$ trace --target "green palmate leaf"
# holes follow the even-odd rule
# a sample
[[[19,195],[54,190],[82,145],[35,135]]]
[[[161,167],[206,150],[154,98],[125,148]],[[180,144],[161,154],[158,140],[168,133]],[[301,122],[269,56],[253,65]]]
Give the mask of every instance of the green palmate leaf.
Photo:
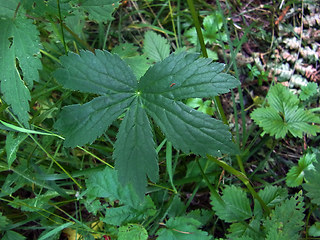
[[[189,239],[196,240],[207,240],[211,239],[207,232],[202,231],[197,229],[201,226],[201,223],[198,221],[194,219],[186,217],[174,217],[176,218],[171,218],[165,223],[166,228],[162,228],[157,231],[158,238],[156,239],[161,240],[191,240]]]
[[[118,240],[147,240],[148,238],[148,234],[146,230],[143,226],[135,224],[129,224],[127,225],[119,227]]]
[[[112,14],[115,8],[119,6],[119,1],[117,0],[80,0],[81,10],[82,10],[88,13],[89,19],[92,20],[102,23],[102,22],[106,22],[113,19]]]
[[[307,154],[300,158],[298,162],[298,166],[293,166],[289,171],[287,174],[286,178],[286,182],[289,187],[296,187],[301,185],[304,179],[305,171],[309,170],[314,169],[313,162],[316,161],[316,154],[312,154],[308,153]]]
[[[258,194],[265,203],[267,206],[271,208],[280,203],[284,201],[287,197],[288,193],[286,189],[284,188],[273,186],[266,186],[266,187],[258,192]],[[262,216],[263,212],[263,210],[261,207],[261,206],[257,200],[255,199],[254,209],[254,213],[255,217],[260,216]]]
[[[277,138],[284,138],[289,131],[294,137],[301,138],[303,133],[314,135],[320,131],[320,127],[317,125],[310,125],[313,123],[320,123],[320,118],[314,114],[300,107],[299,106],[299,101],[298,97],[289,91],[289,89],[280,84],[276,84],[275,86],[271,87],[267,96],[270,107],[260,108],[254,110],[251,115],[252,119],[261,127],[264,129],[264,133],[268,133],[272,136],[274,136]]]
[[[304,224],[304,210],[303,205],[304,207],[302,192],[300,192],[293,197],[283,202],[273,210],[269,218],[266,219],[264,224],[266,232],[267,238],[265,238],[269,240],[278,239],[300,239],[299,232],[301,231]]]
[[[320,164],[319,155],[317,158],[317,162],[313,163],[314,167],[314,169],[310,169],[306,171],[305,172],[305,178],[307,181],[304,185],[303,183],[303,187],[307,192],[306,196],[307,195],[310,198],[313,203],[320,205]]]
[[[170,55],[170,46],[167,40],[154,32],[149,31],[145,33],[144,42],[144,52],[148,57],[151,61],[158,62],[163,60]]]
[[[228,127],[221,122],[186,106],[178,100],[193,97],[212,97],[225,92],[239,84],[237,80],[229,75],[222,73],[223,65],[213,63],[206,59],[199,59],[198,55],[184,53],[174,54],[150,68],[138,83],[133,73],[126,63],[117,56],[104,51],[97,50],[95,55],[90,52],[83,51],[78,55],[71,53],[67,56],[61,58],[62,67],[55,72],[56,79],[67,88],[84,92],[89,92],[102,95],[83,105],[74,105],[64,108],[55,126],[66,137],[65,146],[76,146],[91,142],[104,132],[113,121],[127,109],[126,115],[120,126],[113,156],[116,161],[115,165],[119,172],[119,180],[123,183],[132,183],[141,199],[144,194],[148,176],[151,181],[158,180],[157,156],[148,114],[152,117],[176,148],[202,155],[208,154],[219,155],[223,153],[237,153],[236,148],[232,141]]]
[[[310,82],[306,85],[308,86],[301,86],[301,91],[299,97],[303,101],[308,99],[313,96],[317,93],[318,85],[318,84],[314,82]]]
[[[131,106],[126,115],[120,127],[115,145],[114,157],[116,161],[116,168],[121,170],[119,173],[119,180],[124,183],[131,182],[138,193],[144,193],[147,181],[146,176],[148,176],[152,182],[156,182],[158,179],[158,167],[157,154],[155,150],[155,144],[153,140],[152,131],[148,118],[145,111],[136,100]],[[132,171],[137,165],[142,167]],[[122,150],[125,145],[126,151]]]
[[[249,200],[246,195],[246,194],[241,188],[233,186],[228,186],[223,190],[223,194],[222,199],[225,202],[222,205],[219,201],[215,201],[214,197],[210,200],[212,200],[211,204],[214,211],[215,211],[219,218],[227,222],[233,222],[245,220],[251,217],[252,213]]]
[[[2,32],[0,36],[0,50],[1,54],[0,63],[0,70],[1,74],[0,78],[1,84],[1,92],[3,95],[4,99],[11,107],[14,114],[18,116],[19,120],[25,125],[27,125],[29,117],[28,117],[30,94],[27,86],[32,89],[33,81],[38,81],[39,79],[38,69],[41,69],[40,54],[40,45],[38,35],[39,33],[31,20],[19,15],[14,19],[1,19],[0,22]]]

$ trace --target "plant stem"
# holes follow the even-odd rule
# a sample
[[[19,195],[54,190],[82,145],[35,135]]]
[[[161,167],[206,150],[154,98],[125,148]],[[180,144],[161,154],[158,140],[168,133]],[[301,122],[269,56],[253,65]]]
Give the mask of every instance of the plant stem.
[[[196,11],[194,5],[193,0],[187,0],[188,5],[193,19],[197,34],[200,44],[203,57],[208,58],[208,56],[204,40],[202,33],[200,24],[197,12]],[[219,96],[215,96],[214,100],[217,107],[218,112],[220,116],[220,117],[224,124],[228,124],[228,122],[223,108]]]
[[[227,22],[225,16],[223,19],[223,24],[224,30],[226,33],[231,56],[230,59],[231,60],[235,75],[236,78],[239,79],[239,74],[235,58],[236,54],[236,51],[234,51],[234,48],[233,43],[230,37],[230,31],[229,33]],[[242,127],[242,139],[246,139],[246,137],[245,137],[247,133],[246,128],[246,114],[244,108],[243,94],[242,93],[241,84],[238,88],[239,99],[241,111]],[[218,0],[216,0],[216,3],[218,7],[220,13],[223,15],[224,13]],[[246,142],[242,142],[243,146],[245,146]],[[242,143],[238,142],[239,146]],[[238,112],[233,113],[236,115],[237,113]],[[240,50],[238,49],[236,50],[238,51]],[[235,102],[232,103],[235,104]]]
[[[61,31],[63,44],[66,56],[68,53],[67,47],[66,45],[64,36],[63,25],[62,17],[61,15],[60,2],[61,1],[57,0],[57,4],[58,10],[59,20]]]
[[[255,191],[253,187],[251,185],[249,180],[245,174],[235,169],[234,168],[223,161],[219,160],[213,156],[207,155],[207,158],[211,161],[217,164],[225,170],[234,175],[245,184],[247,188],[253,197],[253,198],[258,200],[262,208],[264,209],[265,213],[269,215],[270,214],[270,210],[263,200],[260,197]]]
[[[221,205],[225,205],[225,204],[221,197],[217,192],[212,186],[204,172],[200,164],[198,159],[196,159],[197,164],[199,168],[200,172],[208,187],[213,197],[220,202]]]

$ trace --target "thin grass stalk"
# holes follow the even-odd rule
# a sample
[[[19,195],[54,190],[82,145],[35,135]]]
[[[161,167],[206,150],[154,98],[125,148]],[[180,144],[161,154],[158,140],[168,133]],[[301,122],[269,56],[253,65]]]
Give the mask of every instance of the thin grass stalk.
[[[68,51],[65,41],[63,26],[62,15],[61,16],[60,2],[61,1],[57,0],[58,13],[60,26],[61,30],[63,44],[66,56],[67,54],[68,56]]]
[[[230,58],[234,69],[235,75],[236,78],[239,79],[239,74],[235,59],[235,55],[236,56],[234,49],[233,51],[233,44],[230,38],[230,32],[229,32],[227,23],[226,18],[223,18],[223,23],[224,29],[226,33],[230,50],[231,58]],[[242,139],[245,139],[246,131],[246,115],[244,109],[244,104],[242,91],[241,86],[238,86],[239,99],[240,103],[241,112],[242,126]],[[223,14],[223,11],[220,4],[219,0],[216,0],[216,3],[218,7],[219,11],[219,12]],[[245,144],[246,143],[242,143],[244,147]],[[234,105],[237,103],[233,102]],[[238,144],[240,145],[240,141]],[[235,116],[237,113],[236,111]]]
[[[199,40],[203,57],[208,58],[208,56],[202,33],[200,24],[197,12],[196,11],[193,0],[187,0],[187,1],[193,20]],[[228,123],[224,110],[222,106],[221,101],[219,96],[217,96],[214,98],[217,108],[218,112],[223,123],[227,125]]]
[[[206,183],[212,195],[215,199],[219,201],[220,204],[224,206],[225,204],[221,197],[213,187],[211,183],[210,183],[201,166],[198,159],[196,159],[197,164],[198,166],[203,179]]]
[[[234,168],[223,161],[219,160],[213,156],[207,155],[207,158],[211,161],[217,164],[225,170],[234,175],[245,184],[245,185],[251,194],[254,199],[258,200],[258,201],[266,214],[269,215],[271,212],[267,205],[265,203],[257,193],[251,185],[249,180],[245,174],[235,169]]]

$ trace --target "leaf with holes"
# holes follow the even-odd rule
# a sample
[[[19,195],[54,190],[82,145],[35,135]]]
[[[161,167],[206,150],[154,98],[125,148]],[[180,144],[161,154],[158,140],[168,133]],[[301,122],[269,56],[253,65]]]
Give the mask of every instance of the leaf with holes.
[[[167,40],[154,32],[150,31],[149,31],[145,33],[144,42],[144,51],[146,55],[147,55],[149,59],[156,62],[164,60],[165,58],[169,56],[170,52],[170,46]]]
[[[0,61],[0,70],[1,74],[0,78],[1,84],[1,92],[6,103],[9,104],[13,112],[24,125],[27,126],[29,117],[28,114],[29,108],[30,94],[29,89],[31,89],[33,85],[33,81],[39,81],[39,75],[38,70],[41,69],[40,54],[40,44],[38,34],[39,36],[38,30],[31,19],[27,19],[19,14],[15,19],[0,19],[1,30],[0,41],[0,50],[1,54]]]
[[[199,58],[197,54],[190,54],[183,52],[179,54],[173,54],[148,69],[138,82],[130,67],[118,56],[105,51],[97,50],[95,54],[83,50],[79,55],[71,53],[61,58],[62,67],[55,72],[55,77],[64,87],[69,89],[102,95],[85,104],[68,106],[63,109],[55,126],[66,138],[64,146],[73,147],[92,142],[106,131],[109,126],[125,111],[125,116],[120,125],[113,156],[116,161],[115,165],[119,172],[119,180],[123,183],[132,183],[139,196],[143,198],[148,178],[155,183],[158,178],[158,165],[151,125],[149,117],[153,118],[156,123],[172,143],[175,148],[203,156],[207,154],[218,156],[222,153],[232,154],[237,153],[237,149],[231,138],[231,134],[227,126],[220,121],[193,109],[185,105],[181,100],[193,97],[213,97],[219,94],[227,92],[239,84],[238,80],[227,74],[221,73],[224,68],[224,64],[212,63],[210,59]]]

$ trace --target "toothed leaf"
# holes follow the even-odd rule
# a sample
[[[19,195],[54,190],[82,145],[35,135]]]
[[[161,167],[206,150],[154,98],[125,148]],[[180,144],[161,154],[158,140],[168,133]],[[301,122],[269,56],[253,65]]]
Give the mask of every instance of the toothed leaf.
[[[88,143],[91,143],[104,133],[112,123],[115,120],[124,112],[125,108],[129,106],[132,100],[132,95],[125,93],[117,93],[107,96],[100,96],[85,104],[81,105],[77,104],[64,107],[57,122],[56,122],[54,126],[62,135],[67,136],[64,145],[67,147],[76,147],[77,145],[81,146]]]
[[[112,15],[111,15],[115,9],[115,8],[119,6],[119,1],[117,0],[80,0],[81,10],[88,13],[89,20],[93,20],[99,22],[99,23],[106,22],[113,19]]]
[[[314,169],[310,169],[305,172],[305,178],[307,181],[304,185],[303,183],[303,187],[307,192],[307,194],[306,194],[311,200],[314,204],[316,204],[320,205],[320,161],[319,154],[317,157],[317,162],[313,163],[314,167]]]
[[[29,88],[31,89],[33,85],[33,81],[38,81],[39,77],[38,70],[41,69],[40,54],[40,49],[39,34],[32,20],[26,18],[18,14],[15,19],[0,19],[1,30],[0,41],[0,50],[1,54],[0,61],[0,70],[1,74],[0,78],[1,84],[1,93],[3,94],[3,98],[11,107],[13,112],[25,126],[27,126],[29,117],[28,115],[30,96]]]
[[[102,95],[83,105],[73,105],[64,108],[55,126],[66,137],[65,146],[71,146],[82,145],[93,141],[106,130],[111,123],[126,110],[124,119],[120,125],[113,157],[116,161],[115,165],[119,172],[119,180],[123,183],[132,183],[138,195],[142,198],[147,184],[147,177],[154,182],[158,180],[158,166],[151,126],[147,114],[155,120],[175,148],[201,155],[210,154],[218,156],[222,153],[236,153],[237,149],[231,139],[231,134],[227,126],[220,121],[187,106],[178,100],[191,97],[213,97],[221,93],[225,93],[240,83],[231,76],[221,72],[224,65],[214,63],[206,59],[201,59],[195,54],[180,53],[172,55],[150,68],[138,83],[133,73],[126,63],[117,56],[105,51],[97,50],[95,55],[87,51],[81,51],[79,55],[71,53],[67,56],[61,58],[62,67],[55,72],[55,77],[65,88]]]
[[[154,32],[150,31],[149,31],[145,33],[144,42],[144,48],[143,50],[150,60],[157,62],[164,60],[165,58],[169,56],[170,52],[170,45],[169,45],[167,40]]]
[[[305,133],[313,135],[320,131],[320,127],[317,125],[311,125],[314,123],[320,123],[320,119],[318,116],[307,110],[306,110],[299,106],[299,101],[298,97],[289,91],[289,89],[280,84],[277,84],[269,90],[267,97],[268,103],[271,105],[268,107],[264,107],[256,109],[250,114],[252,118],[259,126],[263,128],[264,133],[268,133],[276,138],[284,138],[289,132],[295,137],[302,138],[302,134]]]
[[[251,217],[252,213],[249,200],[246,195],[246,194],[241,188],[233,186],[228,186],[223,190],[223,194],[222,199],[224,203],[225,204],[221,204],[218,200],[217,202],[213,197],[211,203],[213,207],[212,206],[213,209],[216,213],[219,218],[227,222],[233,222],[245,220]]]
[[[171,218],[165,223],[166,228],[160,228],[157,232],[158,238],[156,239],[161,240],[187,240],[191,239],[196,240],[207,240],[211,239],[207,232],[202,231],[197,228],[201,228],[201,223],[198,221],[192,218],[184,217],[174,217],[176,218]]]
[[[116,161],[115,167],[119,170],[119,180],[123,183],[132,183],[140,196],[142,198],[145,191],[148,176],[151,181],[156,182],[158,179],[158,167],[157,154],[155,150],[155,144],[153,140],[152,131],[148,118],[145,111],[136,100],[131,106],[126,115],[120,127],[115,145],[114,157]],[[135,168],[135,172],[131,170]],[[142,166],[138,168],[135,166]],[[122,148],[125,147],[125,150]]]

